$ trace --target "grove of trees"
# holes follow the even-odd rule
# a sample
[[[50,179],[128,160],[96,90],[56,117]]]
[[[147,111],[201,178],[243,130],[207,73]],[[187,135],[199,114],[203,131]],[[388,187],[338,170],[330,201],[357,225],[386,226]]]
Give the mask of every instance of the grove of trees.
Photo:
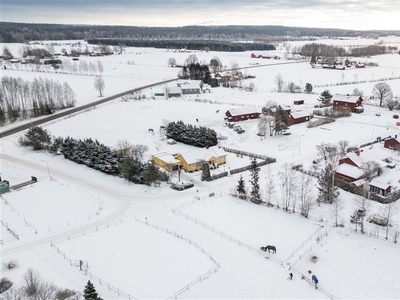
[[[27,119],[50,114],[57,110],[75,106],[76,96],[74,92],[67,82],[62,84],[51,79],[35,78],[31,82],[18,78],[6,76],[2,76],[0,84],[0,124],[2,125],[7,121],[11,122],[19,118],[23,119]]]
[[[167,125],[166,130],[166,134],[167,138],[175,140],[182,143],[198,147],[208,147],[217,145],[218,141],[217,137],[217,133],[212,129],[200,126],[199,127],[188,124],[184,124],[181,120],[176,122],[171,122]]]
[[[110,175],[120,176],[126,180],[134,183],[150,185],[154,183],[168,180],[168,175],[151,162],[144,162],[144,152],[147,151],[147,147],[142,145],[137,145],[133,146],[125,142],[121,150],[129,148],[128,154],[123,155],[121,151],[113,150],[107,146],[89,138],[80,140],[69,137],[64,138],[60,137],[51,137],[47,130],[43,129],[39,126],[34,126],[29,129],[19,141],[22,146],[31,147],[35,150],[46,150],[51,153],[56,154],[62,154],[65,158],[77,163]]]

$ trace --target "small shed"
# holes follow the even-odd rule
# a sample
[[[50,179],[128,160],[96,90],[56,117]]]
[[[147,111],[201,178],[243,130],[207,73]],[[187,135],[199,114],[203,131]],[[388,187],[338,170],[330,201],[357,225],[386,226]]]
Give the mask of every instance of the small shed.
[[[2,194],[8,192],[9,192],[9,182],[6,180],[2,180],[4,181],[0,181],[0,194]]]
[[[303,105],[305,100],[294,100],[294,105]]]
[[[384,147],[389,149],[400,150],[400,141],[397,137],[397,135],[393,138],[389,138],[384,141]]]
[[[289,114],[289,121],[290,125],[292,125],[306,122],[310,120],[310,114],[306,111],[291,111]]]
[[[383,182],[378,179],[373,179],[369,184],[369,188],[370,192],[373,192],[383,196],[385,196],[389,193],[391,192],[391,186],[388,184]]]

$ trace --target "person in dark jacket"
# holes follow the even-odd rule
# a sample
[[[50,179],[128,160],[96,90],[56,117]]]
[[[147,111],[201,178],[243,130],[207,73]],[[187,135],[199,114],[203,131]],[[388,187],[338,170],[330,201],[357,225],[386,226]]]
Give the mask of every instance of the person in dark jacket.
[[[318,282],[318,278],[314,275],[312,275],[312,282],[314,283],[316,290],[317,288]]]

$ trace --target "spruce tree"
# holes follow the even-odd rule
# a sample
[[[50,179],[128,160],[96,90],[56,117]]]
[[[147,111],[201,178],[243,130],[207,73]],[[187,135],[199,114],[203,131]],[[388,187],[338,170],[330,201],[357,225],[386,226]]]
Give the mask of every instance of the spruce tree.
[[[320,202],[331,204],[336,200],[339,195],[338,189],[334,184],[334,172],[333,168],[331,164],[328,164],[322,171],[317,181],[318,183],[318,196],[317,201]]]
[[[319,98],[317,100],[324,104],[328,103],[331,101],[332,97],[334,96],[330,94],[329,90],[324,90],[321,94]]]
[[[251,176],[250,182],[252,186],[251,185],[250,199],[253,203],[257,204],[261,204],[262,202],[260,193],[259,178],[259,173],[260,169],[258,166],[255,158],[252,158],[251,164],[250,168]]]
[[[28,129],[23,138],[20,139],[20,143],[22,146],[33,147],[33,150],[41,150],[45,148],[50,144],[51,140],[51,138],[49,134],[46,130],[39,126],[35,126]]]
[[[202,170],[201,179],[203,181],[210,181],[211,177],[210,170],[208,162],[204,162],[202,166]]]
[[[86,300],[97,300],[101,299],[98,295],[94,286],[89,280],[87,284],[84,289],[83,298]]]
[[[243,178],[241,174],[240,177],[238,181],[238,186],[237,184],[236,191],[238,192],[240,200],[241,199],[246,199],[246,196],[245,183]]]
[[[160,172],[156,165],[155,165],[153,161],[151,161],[145,168],[143,172],[143,179],[145,184],[150,186],[150,185],[158,180],[160,176]]]
[[[289,124],[289,120],[287,112],[280,106],[278,106],[276,111],[275,120],[275,125],[274,123],[275,129],[275,134],[281,134],[284,130],[288,129]]]

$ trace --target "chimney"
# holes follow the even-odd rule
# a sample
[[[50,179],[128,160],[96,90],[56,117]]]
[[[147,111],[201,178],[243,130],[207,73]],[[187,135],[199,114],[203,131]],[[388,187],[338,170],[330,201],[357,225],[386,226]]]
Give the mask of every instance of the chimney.
[[[358,156],[360,156],[360,151],[358,149],[356,152],[357,157]]]

